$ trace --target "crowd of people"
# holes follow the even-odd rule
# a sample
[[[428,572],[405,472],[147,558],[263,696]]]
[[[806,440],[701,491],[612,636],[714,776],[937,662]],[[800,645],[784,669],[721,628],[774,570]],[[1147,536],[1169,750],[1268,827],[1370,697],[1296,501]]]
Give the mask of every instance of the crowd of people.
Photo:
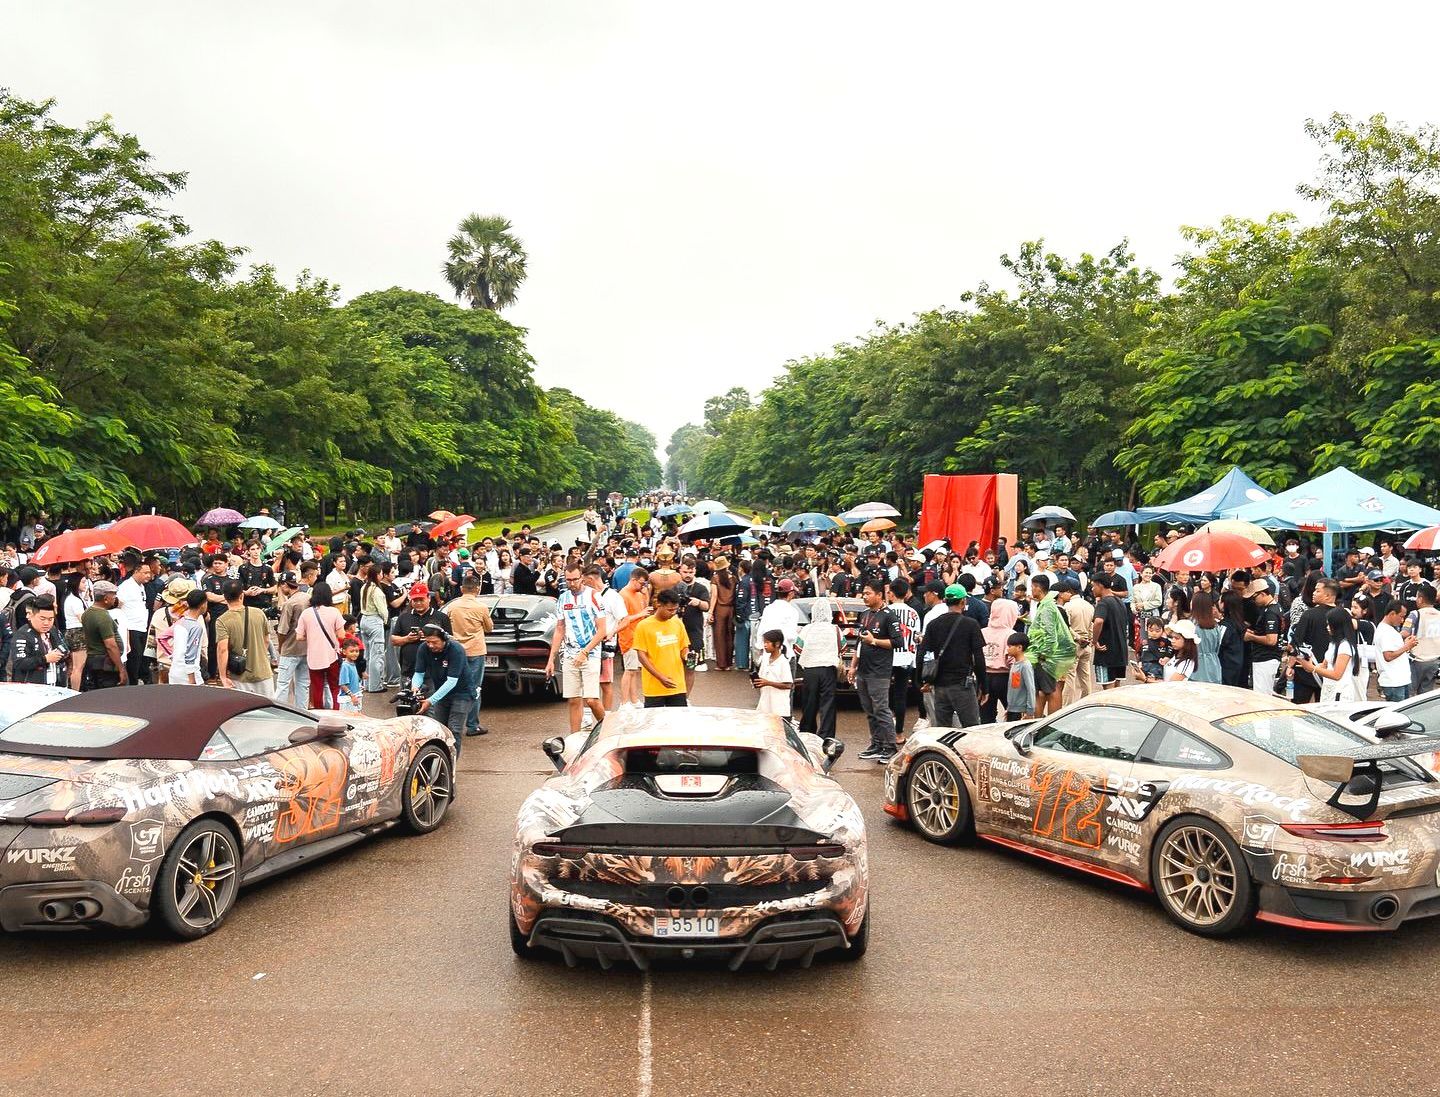
[[[146,681],[218,684],[313,708],[360,709],[364,694],[411,688],[418,709],[446,722],[458,736],[485,734],[479,719],[487,634],[494,628],[484,594],[538,594],[557,599],[547,672],[566,700],[572,732],[620,706],[685,705],[699,672],[748,672],[764,711],[800,713],[801,730],[834,737],[836,693],[852,687],[866,714],[872,739],[860,757],[885,762],[903,739],[913,696],[919,694],[918,719],[944,727],[1029,718],[1122,682],[1208,681],[1290,696],[1297,702],[1367,697],[1372,685],[1390,701],[1435,688],[1440,663],[1439,564],[1403,556],[1392,537],[1349,548],[1326,576],[1319,546],[1292,535],[1255,567],[1223,573],[1159,572],[1151,559],[1185,530],[1157,532],[1148,547],[1114,529],[1080,537],[1063,525],[1021,532],[1015,543],[919,546],[906,531],[769,533],[708,543],[679,536],[675,523],[648,516],[664,497],[593,507],[583,516],[587,534],[568,546],[545,541],[527,526],[468,544],[457,535],[434,544],[421,528],[315,539],[301,533],[270,551],[262,539],[203,531],[198,547],[162,552],[133,551],[40,569],[26,560],[48,537],[40,523],[0,551],[0,671],[15,680],[93,689]]]

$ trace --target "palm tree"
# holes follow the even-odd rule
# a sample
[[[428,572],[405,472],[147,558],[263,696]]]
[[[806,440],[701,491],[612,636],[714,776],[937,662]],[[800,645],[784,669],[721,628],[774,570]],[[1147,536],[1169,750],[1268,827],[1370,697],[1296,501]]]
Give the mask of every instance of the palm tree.
[[[503,217],[472,214],[460,222],[459,231],[448,243],[449,259],[442,270],[458,298],[468,298],[472,307],[495,311],[514,303],[517,291],[526,274],[526,256],[522,244],[513,236],[511,222]]]

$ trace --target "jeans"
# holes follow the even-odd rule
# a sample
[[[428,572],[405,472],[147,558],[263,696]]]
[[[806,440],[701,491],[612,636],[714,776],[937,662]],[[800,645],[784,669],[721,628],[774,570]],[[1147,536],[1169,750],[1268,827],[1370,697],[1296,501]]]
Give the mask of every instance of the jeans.
[[[897,735],[903,735],[908,699],[909,684],[913,671],[913,667],[893,667],[889,695],[889,703],[894,719]]]
[[[384,679],[387,644],[385,625],[381,618],[371,613],[359,617],[358,631],[367,655],[367,670],[364,688],[370,692],[378,692],[384,690]]]
[[[987,724],[998,722],[1000,710],[1008,693],[1009,671],[996,671],[986,669],[986,701],[980,710],[980,723]]]
[[[400,686],[402,681],[399,657],[399,649],[387,640],[385,648],[384,673],[383,685],[387,688],[394,688]]]
[[[1411,683],[1412,695],[1418,696],[1436,688],[1437,671],[1440,671],[1440,660],[1430,660],[1424,661],[1415,659],[1412,655],[1411,666],[1412,683]]]
[[[980,724],[980,711],[973,678],[963,684],[938,685],[933,688],[936,713],[935,725],[941,727],[970,727]]]
[[[481,702],[481,695],[485,666],[485,656],[483,655],[467,656],[467,662],[474,687],[472,696],[473,702],[467,715],[466,732],[478,731]]]
[[[748,671],[751,665],[750,652],[752,627],[758,623],[758,619],[737,619],[735,627],[734,652],[734,664],[737,669],[743,671]]]
[[[871,738],[870,748],[892,754],[896,749],[894,714],[890,707],[889,695],[891,680],[889,676],[857,677],[857,692],[868,722]]]
[[[802,716],[799,727],[801,732],[818,734],[825,739],[834,738],[836,729],[836,708],[835,701],[838,673],[835,667],[823,666],[801,669],[804,692]]]
[[[280,656],[279,661],[276,699],[285,704],[291,704],[298,708],[308,708],[309,672],[305,654]]]
[[[474,705],[474,699],[471,694],[458,688],[454,688],[429,711],[428,715],[449,728],[455,740],[456,758],[458,760],[470,713]]]
[[[1400,685],[1402,686],[1378,686],[1379,690],[1383,698],[1388,701],[1394,702],[1403,701],[1408,699],[1410,686]]]

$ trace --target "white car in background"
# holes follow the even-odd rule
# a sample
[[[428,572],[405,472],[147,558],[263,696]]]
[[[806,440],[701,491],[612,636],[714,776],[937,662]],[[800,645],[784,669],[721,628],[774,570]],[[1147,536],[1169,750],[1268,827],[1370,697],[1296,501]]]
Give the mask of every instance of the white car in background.
[[[1323,703],[1313,706],[1313,710],[1373,740],[1418,737],[1435,738],[1437,750],[1436,754],[1416,756],[1415,761],[1425,766],[1433,772],[1440,773],[1440,690],[1436,690],[1399,702],[1373,700]]]
[[[0,683],[0,730],[62,699],[76,695],[77,691],[64,687],[39,684],[15,683]]]

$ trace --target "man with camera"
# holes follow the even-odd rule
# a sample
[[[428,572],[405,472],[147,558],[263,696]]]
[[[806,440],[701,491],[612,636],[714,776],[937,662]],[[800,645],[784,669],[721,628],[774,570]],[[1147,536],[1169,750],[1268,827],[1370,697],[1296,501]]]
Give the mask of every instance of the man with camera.
[[[412,690],[423,690],[424,696],[417,711],[421,715],[427,715],[448,727],[455,739],[457,762],[474,698],[474,685],[469,673],[469,664],[463,647],[438,624],[430,622],[422,626],[420,641],[415,646],[414,666],[409,678]]]

